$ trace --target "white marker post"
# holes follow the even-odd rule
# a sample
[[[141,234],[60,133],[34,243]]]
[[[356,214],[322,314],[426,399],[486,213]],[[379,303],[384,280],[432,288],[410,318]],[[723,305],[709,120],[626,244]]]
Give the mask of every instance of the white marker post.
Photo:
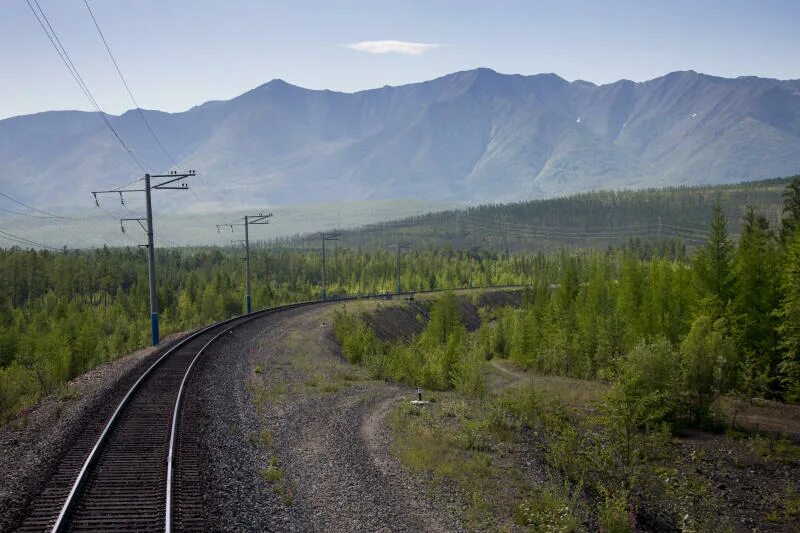
[[[413,405],[425,405],[429,403],[428,401],[424,401],[422,398],[422,389],[418,385],[417,390],[417,399],[411,401],[412,406]]]

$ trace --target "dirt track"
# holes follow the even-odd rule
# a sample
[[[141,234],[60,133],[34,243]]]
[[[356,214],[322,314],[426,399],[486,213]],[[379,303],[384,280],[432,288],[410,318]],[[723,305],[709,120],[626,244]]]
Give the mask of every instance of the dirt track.
[[[284,313],[261,324],[258,331],[244,331],[204,364],[198,384],[209,415],[205,432],[208,449],[208,483],[213,489],[209,507],[209,527],[224,529],[286,531],[456,531],[461,529],[454,512],[458,504],[455,496],[435,494],[436,502],[404,472],[389,450],[391,440],[384,418],[396,402],[413,398],[413,392],[389,384],[368,379],[364,372],[342,361],[332,334],[330,320],[335,304]]]

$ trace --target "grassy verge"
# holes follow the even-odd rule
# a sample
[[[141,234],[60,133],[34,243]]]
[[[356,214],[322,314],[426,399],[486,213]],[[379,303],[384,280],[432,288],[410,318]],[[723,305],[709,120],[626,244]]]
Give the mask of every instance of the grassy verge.
[[[435,403],[420,407],[404,404],[395,409],[390,419],[394,437],[394,451],[404,465],[427,481],[433,489],[448,484],[460,493],[466,506],[464,513],[465,524],[469,530],[507,530],[521,526],[536,531],[636,531],[641,529],[697,531],[725,531],[728,527],[719,514],[711,489],[707,482],[687,469],[676,468],[676,451],[669,433],[659,429],[627,436],[606,414],[568,406],[552,396],[552,392],[541,392],[528,382],[490,395],[482,402],[456,392],[438,395]]]
[[[466,521],[472,529],[493,529],[510,518],[514,505],[526,493],[529,483],[511,458],[521,452],[511,439],[512,435],[488,430],[485,421],[476,417],[476,407],[463,400],[456,394],[444,394],[436,403],[420,407],[404,404],[392,413],[390,420],[395,438],[393,451],[407,468],[428,480],[433,488],[443,483],[452,485],[464,496]]]

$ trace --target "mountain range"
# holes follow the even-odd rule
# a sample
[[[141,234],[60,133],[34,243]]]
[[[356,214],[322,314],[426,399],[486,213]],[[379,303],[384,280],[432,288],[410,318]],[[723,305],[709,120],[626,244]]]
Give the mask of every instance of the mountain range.
[[[583,80],[569,82],[554,74],[507,75],[483,68],[450,74],[427,82],[348,93],[305,89],[276,79],[228,101],[211,101],[179,113],[142,110],[177,166],[165,157],[134,110],[107,119],[134,152],[157,171],[172,168],[195,169],[218,201],[281,204],[401,198],[480,203],[523,200],[600,189],[633,188],[679,184],[715,184],[794,174],[800,171],[800,80],[779,80],[754,77],[722,78],[689,71],[674,72],[646,82],[620,81],[600,86]],[[117,185],[142,175],[95,112],[52,111],[0,120],[0,186],[37,205],[86,205],[89,191]]]

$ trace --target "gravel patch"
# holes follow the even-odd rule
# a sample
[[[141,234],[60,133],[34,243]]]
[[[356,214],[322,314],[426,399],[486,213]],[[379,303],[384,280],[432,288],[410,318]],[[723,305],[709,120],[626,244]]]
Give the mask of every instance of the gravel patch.
[[[330,313],[335,304],[283,312],[240,329],[222,348],[209,353],[199,368],[192,385],[200,394],[195,396],[208,409],[202,432],[206,445],[206,484],[210,489],[207,507],[209,529],[276,531],[456,531],[462,530],[453,513],[438,504],[405,473],[389,451],[390,439],[384,418],[396,402],[411,395],[413,391],[366,379],[363,369],[350,366],[341,359],[330,328]]]
[[[228,530],[251,531],[308,531],[308,527],[291,507],[285,504],[261,472],[269,463],[269,449],[263,445],[261,416],[251,400],[246,385],[249,364],[246,354],[253,350],[262,336],[270,336],[282,324],[303,311],[291,310],[258,320],[237,329],[225,339],[214,345],[199,362],[186,390],[185,405],[195,401],[200,403],[202,425],[199,429],[203,444],[204,484],[208,488],[205,508],[207,529],[213,531]]]

